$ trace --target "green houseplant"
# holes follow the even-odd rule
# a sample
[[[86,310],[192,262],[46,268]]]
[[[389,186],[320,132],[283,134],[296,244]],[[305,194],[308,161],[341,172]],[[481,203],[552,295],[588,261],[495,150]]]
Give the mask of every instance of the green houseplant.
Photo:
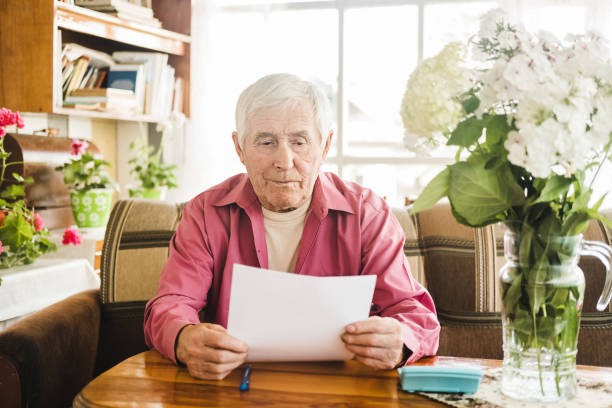
[[[529,34],[520,27],[510,24],[501,10],[493,10],[482,17],[479,33],[471,39],[473,59],[470,66],[466,60],[467,48],[458,43],[450,43],[436,56],[423,62],[410,77],[402,105],[402,117],[406,131],[405,145],[418,151],[444,144],[457,147],[456,162],[448,166],[429,183],[413,205],[413,212],[425,210],[444,197],[449,200],[454,217],[463,224],[476,228],[503,221],[507,229],[504,246],[507,263],[501,270],[504,365],[502,392],[514,398],[539,401],[553,401],[572,397],[576,393],[575,363],[580,315],[584,290],[584,278],[577,264],[580,255],[595,255],[609,267],[612,251],[607,245],[583,241],[581,235],[592,218],[610,224],[598,211],[604,197],[592,203],[593,183],[604,163],[609,160],[612,141],[612,68],[605,42],[596,34],[569,37],[564,43],[548,33]],[[607,284],[597,306],[602,311],[610,301],[612,287]]]
[[[136,153],[136,156],[129,160],[129,164],[133,166],[129,172],[138,179],[139,183],[138,188],[128,190],[131,197],[139,197],[157,199],[162,199],[165,192],[168,189],[177,187],[175,173],[176,165],[169,165],[162,162],[161,156],[162,152],[161,147],[155,153],[153,146],[148,145],[143,137],[130,143],[130,149]]]
[[[118,190],[118,184],[107,175],[105,168],[111,165],[108,161],[95,157],[92,153],[87,152],[88,142],[83,140],[74,139],[71,145],[71,160],[55,169],[63,172],[64,180],[70,191],[73,214],[78,227],[83,228],[99,228],[105,226],[110,214],[113,191]]]

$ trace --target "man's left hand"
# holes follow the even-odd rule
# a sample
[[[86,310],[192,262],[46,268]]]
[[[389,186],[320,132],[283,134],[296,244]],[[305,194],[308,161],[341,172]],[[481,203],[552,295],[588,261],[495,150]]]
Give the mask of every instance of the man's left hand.
[[[350,324],[345,327],[345,331],[341,337],[344,342],[347,349],[355,354],[355,358],[362,363],[375,369],[392,369],[398,365],[402,360],[403,354],[403,341],[401,337],[401,325],[396,319],[389,317],[382,318],[377,316],[373,316],[368,319]]]

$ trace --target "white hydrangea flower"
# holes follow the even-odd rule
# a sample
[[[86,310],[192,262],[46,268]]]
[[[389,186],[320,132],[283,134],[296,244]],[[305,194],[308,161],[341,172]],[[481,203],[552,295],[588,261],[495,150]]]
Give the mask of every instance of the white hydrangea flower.
[[[437,55],[424,61],[411,75],[407,83],[401,107],[401,115],[405,130],[405,146],[412,150],[424,151],[439,146],[446,139],[440,135],[448,134],[464,115],[463,107],[455,98],[461,93],[467,91],[471,87],[470,72],[464,65],[466,49],[462,44],[454,42],[449,44]]]

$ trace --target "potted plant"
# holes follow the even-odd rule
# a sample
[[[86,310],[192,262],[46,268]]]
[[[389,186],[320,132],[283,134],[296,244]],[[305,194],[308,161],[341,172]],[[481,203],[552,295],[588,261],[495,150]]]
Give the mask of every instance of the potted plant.
[[[42,255],[56,249],[55,244],[48,239],[49,233],[41,216],[25,204],[25,185],[34,182],[30,176],[26,179],[16,173],[12,173],[12,179],[6,177],[7,167],[19,163],[15,161],[9,162],[10,153],[5,150],[4,145],[5,127],[15,125],[17,131],[25,126],[19,113],[5,108],[0,108],[0,184],[7,183],[0,193],[0,268],[9,268],[20,265],[29,264]],[[78,232],[75,238],[64,244],[72,243],[77,245]]]
[[[415,149],[445,144],[457,148],[456,162],[448,166],[429,183],[414,204],[413,212],[425,210],[444,197],[449,200],[454,217],[465,226],[480,227],[500,222],[505,223],[504,252],[507,262],[500,272],[504,353],[502,391],[513,398],[546,402],[571,398],[576,392],[576,354],[585,284],[584,276],[577,264],[581,255],[596,255],[606,266],[609,283],[612,249],[602,243],[583,241],[582,235],[591,219],[598,219],[610,226],[611,222],[598,212],[604,198],[593,200],[593,182],[605,162],[612,158],[612,67],[605,41],[594,33],[569,36],[564,43],[545,31],[533,35],[510,23],[501,11],[495,9],[482,17],[479,34],[471,39],[475,61],[467,65],[465,47],[459,43],[450,43],[436,56],[424,61],[410,77],[402,105],[402,117],[406,131],[406,143]],[[612,288],[607,284],[596,307],[603,311],[612,297]]]
[[[55,169],[63,172],[64,180],[70,191],[73,214],[78,228],[99,228],[105,226],[110,214],[113,191],[118,190],[118,184],[108,176],[105,169],[111,163],[96,157],[91,153],[87,152],[88,142],[83,140],[74,139],[71,145],[71,160]]]
[[[168,189],[177,187],[175,173],[176,165],[169,165],[162,162],[161,155],[162,152],[161,147],[154,154],[154,148],[146,143],[145,138],[141,138],[130,143],[130,149],[137,154],[127,162],[133,166],[129,172],[136,177],[140,184],[137,188],[129,189],[130,197],[138,197],[154,199],[163,199],[166,191]]]

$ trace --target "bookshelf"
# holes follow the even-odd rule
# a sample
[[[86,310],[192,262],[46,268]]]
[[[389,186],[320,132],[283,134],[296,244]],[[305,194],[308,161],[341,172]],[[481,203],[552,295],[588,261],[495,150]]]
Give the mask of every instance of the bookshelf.
[[[151,116],[89,111],[61,107],[61,50],[64,43],[73,42],[89,48],[109,53],[116,51],[155,51],[169,54],[168,64],[175,68],[175,75],[184,79],[183,110],[186,115],[190,115],[189,97],[190,65],[191,0],[152,0],[153,14],[163,23],[161,29],[123,20],[106,14],[54,0],[23,0],[5,2],[0,18],[0,105],[23,112],[38,112],[133,121],[156,122],[166,119]]]

